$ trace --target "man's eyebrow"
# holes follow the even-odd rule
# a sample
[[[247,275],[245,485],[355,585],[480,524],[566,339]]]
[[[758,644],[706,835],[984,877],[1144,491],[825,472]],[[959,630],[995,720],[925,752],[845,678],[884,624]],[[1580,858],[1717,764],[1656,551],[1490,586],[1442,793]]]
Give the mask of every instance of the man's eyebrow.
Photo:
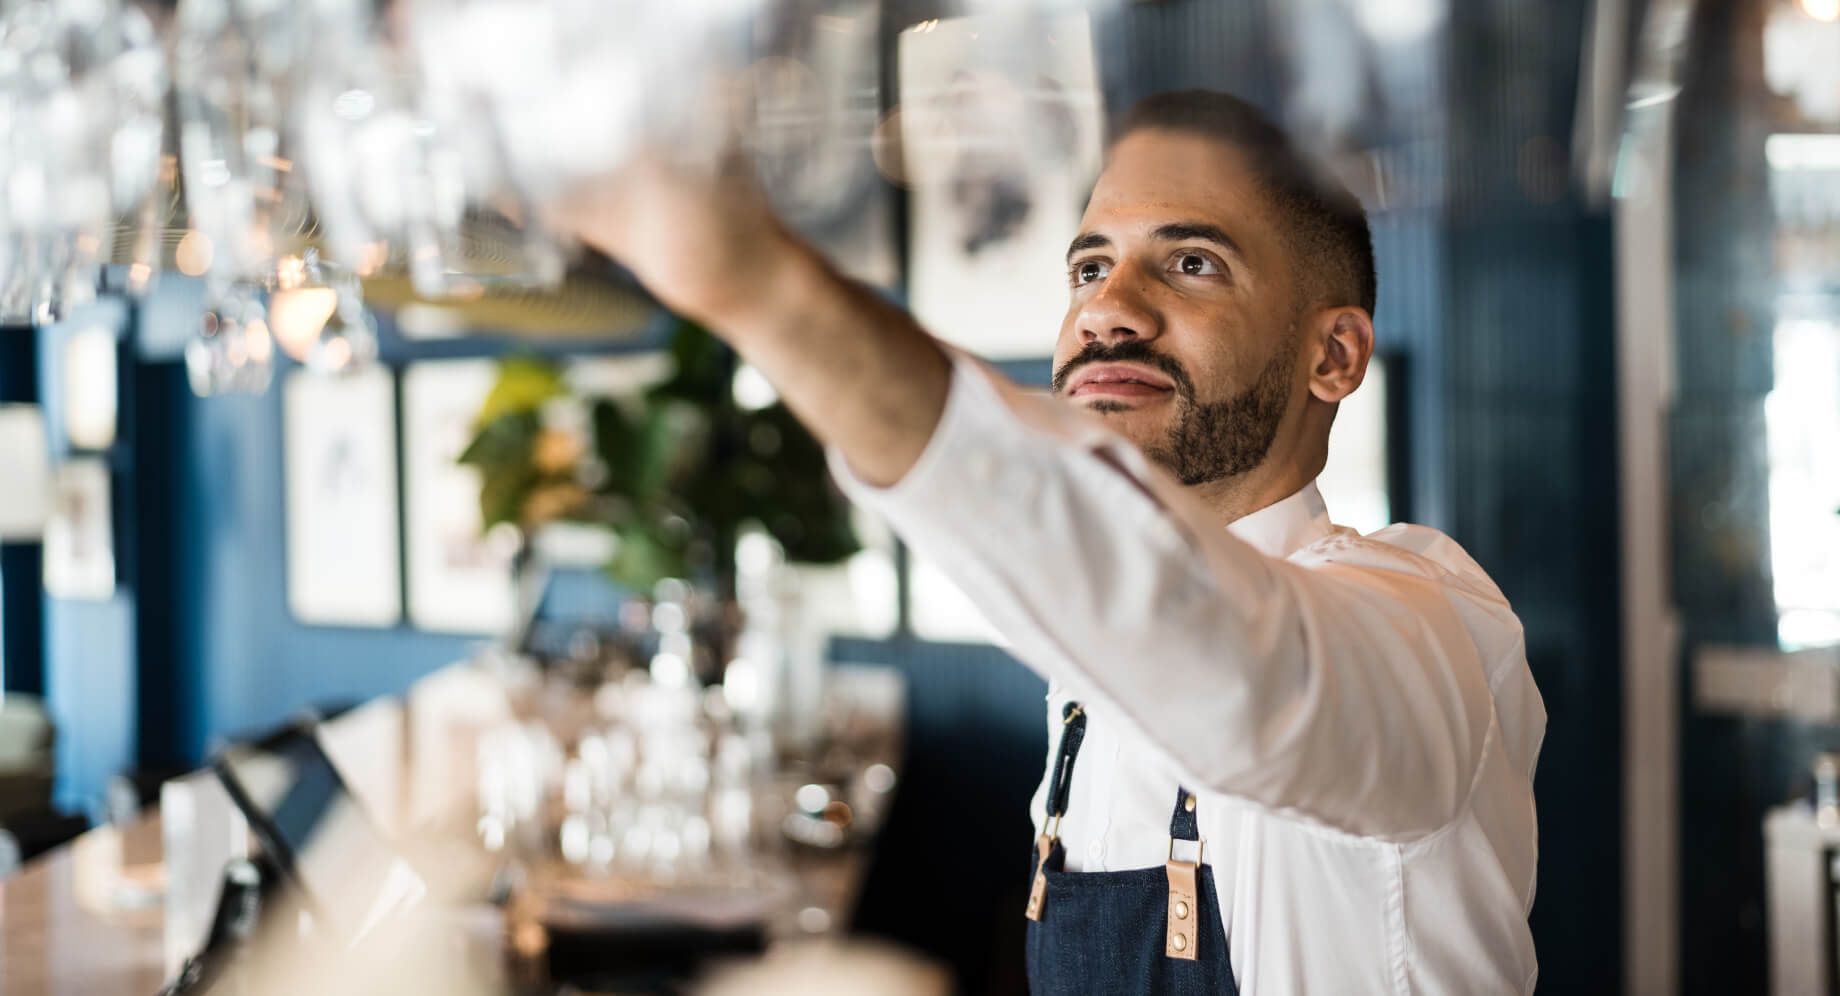
[[[1158,240],[1171,242],[1200,240],[1214,243],[1230,253],[1243,259],[1244,255],[1235,241],[1220,228],[1211,224],[1196,222],[1178,222],[1159,226],[1153,233]]]
[[[1098,233],[1088,232],[1080,235],[1073,240],[1067,251],[1067,258],[1070,262],[1072,257],[1081,252],[1092,249],[1105,247],[1111,245],[1111,240],[1106,236]]]

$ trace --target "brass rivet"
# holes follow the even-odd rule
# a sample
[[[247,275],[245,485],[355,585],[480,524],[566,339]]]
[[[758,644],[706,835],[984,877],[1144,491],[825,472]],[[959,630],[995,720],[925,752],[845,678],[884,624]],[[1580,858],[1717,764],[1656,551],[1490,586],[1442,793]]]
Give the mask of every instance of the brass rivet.
[[[1175,914],[1178,919],[1186,919],[1189,912],[1188,903],[1179,901],[1175,904]]]
[[[1183,803],[1185,811],[1192,812],[1196,809],[1196,797],[1192,794],[1187,794]]]
[[[1186,949],[1187,944],[1185,935],[1179,933],[1174,935],[1172,943],[1173,947],[1178,951],[1182,951]]]

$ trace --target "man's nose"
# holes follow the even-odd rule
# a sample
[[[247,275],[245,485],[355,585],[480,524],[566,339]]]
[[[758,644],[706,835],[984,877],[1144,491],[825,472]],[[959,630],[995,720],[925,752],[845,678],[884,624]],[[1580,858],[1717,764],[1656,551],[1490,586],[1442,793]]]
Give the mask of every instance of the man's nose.
[[[1147,296],[1146,277],[1130,264],[1121,264],[1108,275],[1097,292],[1087,299],[1078,316],[1078,327],[1081,345],[1096,342],[1111,345],[1132,338],[1148,340],[1156,338],[1161,332],[1160,318]]]

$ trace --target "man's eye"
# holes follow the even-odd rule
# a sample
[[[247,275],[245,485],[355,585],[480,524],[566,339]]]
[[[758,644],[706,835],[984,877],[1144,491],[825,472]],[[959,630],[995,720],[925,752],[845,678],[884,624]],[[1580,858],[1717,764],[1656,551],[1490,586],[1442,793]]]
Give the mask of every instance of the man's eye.
[[[1220,266],[1210,257],[1199,253],[1188,252],[1178,254],[1175,259],[1175,267],[1180,273],[1190,276],[1205,276],[1218,275],[1222,273]]]
[[[1083,285],[1105,277],[1109,272],[1110,266],[1102,261],[1096,260],[1087,260],[1075,264],[1072,276],[1074,285]]]

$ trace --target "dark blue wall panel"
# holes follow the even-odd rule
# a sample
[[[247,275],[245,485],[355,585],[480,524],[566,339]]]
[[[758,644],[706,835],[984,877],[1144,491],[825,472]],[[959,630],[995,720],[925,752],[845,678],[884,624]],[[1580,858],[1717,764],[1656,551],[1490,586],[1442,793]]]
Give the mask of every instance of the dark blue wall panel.
[[[113,595],[105,600],[70,600],[43,595],[44,676],[46,704],[57,730],[55,802],[67,810],[98,815],[105,780],[135,763],[137,731],[137,698],[140,688],[135,640],[136,590],[129,580],[136,561],[132,519],[137,499],[130,475],[124,474],[125,445],[103,454],[74,454],[67,445],[63,416],[63,345],[67,332],[99,328],[126,337],[132,310],[120,300],[106,298],[72,312],[63,323],[38,329],[37,374],[52,457],[55,462],[77,456],[106,460],[111,469],[112,540],[117,579]]]
[[[305,626],[292,619],[287,607],[281,393],[277,388],[260,397],[192,398],[176,371],[167,380],[166,402],[185,414],[177,426],[187,458],[177,485],[183,538],[175,579],[190,603],[177,605],[182,660],[194,671],[177,684],[194,688],[200,712],[178,740],[182,761],[196,759],[213,738],[265,728],[307,705],[368,698],[401,690],[416,677],[466,656],[471,641],[460,637],[422,633],[403,627],[379,630]]]
[[[42,572],[41,548],[37,542],[0,543],[0,667],[5,671],[0,691],[44,696],[42,599],[39,580]],[[23,327],[0,327],[0,403],[33,403],[38,401],[37,338],[32,329]]]

